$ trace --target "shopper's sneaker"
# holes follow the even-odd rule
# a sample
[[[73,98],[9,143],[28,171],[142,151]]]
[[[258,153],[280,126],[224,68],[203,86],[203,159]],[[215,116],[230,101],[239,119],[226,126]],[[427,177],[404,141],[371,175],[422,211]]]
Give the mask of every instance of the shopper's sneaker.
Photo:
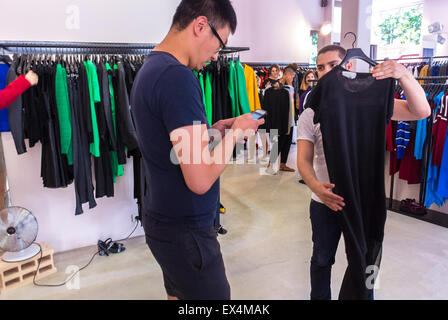
[[[247,158],[247,163],[250,164],[256,164],[257,162],[256,158],[249,158],[248,160]]]
[[[260,160],[260,164],[263,164],[264,165],[268,163],[269,161],[269,156],[265,156],[267,157],[262,157]]]
[[[266,174],[273,175],[277,175],[278,173],[278,171],[275,171],[271,165],[270,167],[268,167],[265,171]]]

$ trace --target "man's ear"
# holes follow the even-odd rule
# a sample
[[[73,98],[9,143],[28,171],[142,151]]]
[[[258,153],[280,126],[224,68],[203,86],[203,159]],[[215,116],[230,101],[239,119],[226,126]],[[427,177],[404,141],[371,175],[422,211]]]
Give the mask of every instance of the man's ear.
[[[195,35],[199,35],[206,30],[207,26],[207,19],[205,16],[201,16],[193,20],[193,28]]]

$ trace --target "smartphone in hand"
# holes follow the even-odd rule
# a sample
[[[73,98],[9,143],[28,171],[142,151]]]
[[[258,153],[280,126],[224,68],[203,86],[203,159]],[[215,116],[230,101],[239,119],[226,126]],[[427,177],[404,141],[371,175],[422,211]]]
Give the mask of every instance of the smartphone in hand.
[[[252,115],[253,119],[258,120],[264,118],[266,118],[267,114],[267,111],[263,110],[259,109],[261,110],[257,110],[254,112],[252,112]]]

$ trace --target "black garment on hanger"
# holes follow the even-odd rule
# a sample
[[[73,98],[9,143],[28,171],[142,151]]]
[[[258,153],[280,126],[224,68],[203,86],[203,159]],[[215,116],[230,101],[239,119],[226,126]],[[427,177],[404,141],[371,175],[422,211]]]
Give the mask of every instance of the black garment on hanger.
[[[334,193],[343,197],[346,205],[338,215],[345,241],[348,264],[339,296],[340,299],[370,299],[373,287],[367,288],[366,284],[375,271],[367,267],[372,266],[380,267],[386,212],[384,173],[386,142],[386,128],[393,114],[395,83],[395,79],[376,80],[368,73],[357,73],[355,79],[349,79],[342,75],[346,72],[342,67],[338,66],[320,79],[308,98],[307,105],[315,111],[314,123],[319,123],[322,133],[325,156],[331,183],[335,184]]]
[[[104,109],[105,119],[107,127],[108,135],[108,142],[109,140],[111,150],[117,151],[117,147],[114,130],[114,126],[112,116],[110,89],[107,69],[104,64],[101,63],[97,65],[97,70],[99,81],[100,86],[101,96],[102,105]]]
[[[106,85],[108,86],[109,82],[107,78],[107,71],[105,79],[103,76],[105,68],[102,64],[97,64],[96,67],[98,71],[98,77],[100,92],[101,102],[95,104],[100,144],[99,143],[100,151],[100,157],[94,157],[95,178],[96,184],[95,192],[96,191],[95,197],[100,198],[105,196],[110,197],[114,197],[114,190],[113,173],[111,161],[110,150],[111,141],[109,135],[107,120],[106,110],[111,113],[110,100],[110,95],[109,91],[105,92],[104,87],[105,85],[103,81],[106,81]]]
[[[8,118],[12,136],[14,141],[17,152],[19,155],[27,152],[26,147],[24,140],[25,139],[24,124],[23,110],[22,101],[22,96],[19,96],[8,108]],[[13,61],[7,74],[7,86],[17,78],[16,69],[18,60]]]
[[[279,89],[273,87],[269,87],[265,92],[263,102],[263,109],[268,112],[266,119],[266,130],[268,133],[272,129],[277,129],[279,135],[283,135],[288,133],[289,127],[290,98],[289,92],[283,88]]]
[[[79,76],[77,84],[79,88],[75,88],[74,99],[75,104],[72,108],[72,128],[76,126],[79,136],[79,145],[78,160],[81,178],[81,184],[79,187],[79,195],[80,205],[89,201],[89,208],[91,209],[97,206],[93,193],[94,189],[92,179],[90,148],[90,136],[91,132],[93,137],[93,130],[89,132],[90,128],[92,128],[90,105],[90,96],[88,87],[87,72],[84,64],[81,62],[79,70]],[[83,213],[82,208],[77,202],[77,207],[75,213],[77,215]],[[90,118],[90,122],[87,118]]]
[[[129,151],[135,150],[138,146],[135,128],[130,112],[130,108],[128,92],[126,86],[124,66],[122,62],[118,62],[118,69],[115,75],[115,84],[117,100],[116,101],[116,116],[117,132],[118,164],[126,164],[126,154],[125,147]]]

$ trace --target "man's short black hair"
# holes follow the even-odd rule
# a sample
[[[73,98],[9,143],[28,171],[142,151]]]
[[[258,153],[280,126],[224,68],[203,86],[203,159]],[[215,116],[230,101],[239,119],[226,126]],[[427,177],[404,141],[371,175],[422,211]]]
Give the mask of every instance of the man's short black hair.
[[[223,28],[227,25],[229,25],[233,35],[235,33],[237,25],[237,19],[236,14],[230,0],[182,0],[177,9],[173,19],[172,26],[176,27],[177,30],[182,31],[195,19],[200,16],[204,16],[208,18],[209,22],[217,29]]]
[[[343,59],[344,59],[346,55],[346,51],[343,47],[336,45],[328,45],[319,50],[318,55],[324,54],[331,51],[337,51],[340,58]]]

